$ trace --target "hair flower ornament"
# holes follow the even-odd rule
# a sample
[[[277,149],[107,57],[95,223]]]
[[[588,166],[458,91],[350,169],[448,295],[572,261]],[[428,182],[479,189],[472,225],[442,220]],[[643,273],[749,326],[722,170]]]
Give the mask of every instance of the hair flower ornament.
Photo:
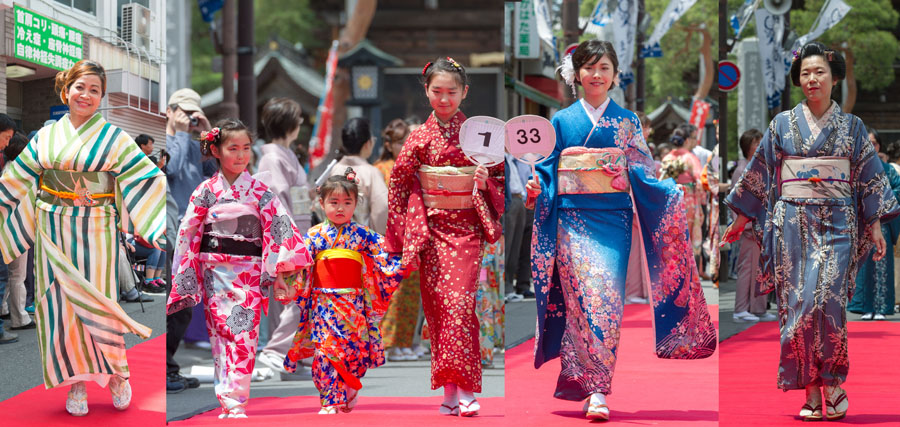
[[[577,97],[577,90],[575,84],[575,71],[573,65],[572,59],[572,55],[570,53],[564,57],[560,66],[555,70],[559,72],[565,83],[568,86],[572,89],[573,96]]]
[[[792,53],[792,62],[798,60],[800,54],[798,50],[793,50]]]
[[[205,132],[203,136],[202,134],[203,139],[209,142],[214,142],[218,137],[220,133],[220,128],[216,127],[215,127],[210,130],[211,131]]]
[[[447,56],[446,58],[457,70],[461,69],[461,65],[451,57]]]

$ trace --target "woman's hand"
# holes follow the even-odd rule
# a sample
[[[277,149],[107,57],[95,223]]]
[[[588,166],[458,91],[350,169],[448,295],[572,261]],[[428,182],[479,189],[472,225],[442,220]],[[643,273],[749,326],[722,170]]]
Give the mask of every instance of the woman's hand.
[[[525,207],[529,209],[533,209],[537,198],[542,192],[538,175],[534,175],[533,178],[528,181],[526,185],[527,198],[525,203]]]
[[[275,299],[283,304],[286,304],[296,298],[297,290],[292,286],[290,286],[285,282],[283,273],[279,273],[276,277],[274,285],[274,295]]]
[[[486,181],[488,177],[488,171],[486,167],[482,165],[478,165],[476,169],[474,175],[474,179],[477,190],[486,190]]]
[[[874,243],[876,251],[873,257],[873,261],[879,261],[883,259],[886,253],[886,242],[881,229],[880,218],[872,225],[872,236]]]
[[[743,215],[738,215],[737,219],[727,227],[724,234],[722,238],[722,242],[720,243],[720,247],[727,243],[732,243],[738,240],[746,225],[750,220],[749,218]]]

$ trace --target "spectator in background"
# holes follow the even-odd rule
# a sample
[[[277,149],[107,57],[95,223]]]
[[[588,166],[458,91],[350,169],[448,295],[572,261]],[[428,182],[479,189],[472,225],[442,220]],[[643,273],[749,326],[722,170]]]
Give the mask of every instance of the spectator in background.
[[[737,282],[733,320],[737,322],[773,321],[777,318],[772,314],[767,312],[767,299],[765,295],[758,295],[760,290],[757,275],[760,253],[760,246],[752,230],[748,227],[742,232],[739,243],[732,246],[739,249],[736,268],[737,272]],[[739,160],[732,178],[732,186],[738,181],[763,136],[762,132],[756,129],[751,129],[746,131],[740,136],[739,144],[744,158]]]
[[[27,271],[27,255],[23,254],[11,262],[7,267],[8,272],[6,292],[2,297],[3,303],[3,316],[10,316],[11,330],[28,329],[35,329],[35,323],[25,309],[27,294],[25,284],[25,279]],[[17,158],[28,142],[24,134],[16,132],[8,141],[8,145],[3,149],[2,157],[6,160],[7,166]],[[5,135],[1,135],[4,140]]]
[[[5,150],[9,142],[15,131],[16,127],[15,123],[10,117],[5,114],[0,114],[0,150]],[[6,294],[7,283],[9,282],[9,271],[7,266],[0,258],[0,299]],[[18,340],[17,334],[5,331],[2,318],[0,318],[0,344],[12,343]],[[1,173],[8,161],[6,157],[5,153],[0,153],[0,171]]]
[[[139,134],[135,139],[135,141],[142,151],[146,156],[150,156],[153,150],[154,143],[154,139],[150,136],[146,134]]]
[[[200,148],[200,143],[192,138],[191,133],[211,130],[211,126],[200,106],[200,95],[192,89],[184,88],[174,92],[169,99],[167,111],[166,145],[169,151],[171,169],[167,175],[168,186],[167,209],[167,223],[179,224],[185,212],[192,192],[207,176],[204,171],[209,171],[208,177],[218,168],[214,160],[204,160]],[[167,358],[167,392],[177,392],[189,387],[199,387],[199,381],[195,378],[183,377],[180,373],[180,367],[174,359],[174,355],[192,318],[192,309],[185,309],[167,316],[167,336],[166,340]],[[171,264],[173,241],[170,237],[167,253],[167,262]],[[171,288],[170,279],[167,283],[167,288]],[[209,162],[213,162],[209,167],[205,167]]]
[[[343,156],[331,170],[330,175],[342,174],[349,166],[353,169],[359,182],[359,195],[353,217],[354,222],[367,226],[383,236],[385,232],[387,223],[388,190],[383,176],[380,171],[370,164],[367,159],[371,156],[374,146],[374,142],[368,121],[361,118],[353,118],[346,122],[341,132],[342,142],[341,152]]]

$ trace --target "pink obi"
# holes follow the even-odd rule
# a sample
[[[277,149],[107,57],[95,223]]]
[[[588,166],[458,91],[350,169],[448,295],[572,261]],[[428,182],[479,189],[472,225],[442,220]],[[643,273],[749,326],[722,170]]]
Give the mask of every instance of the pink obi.
[[[558,167],[558,191],[559,195],[568,194],[589,194],[600,193],[629,192],[627,161],[624,151],[617,148],[595,148],[573,147],[564,149],[560,156]]]
[[[801,198],[817,198],[821,199],[844,198],[850,197],[852,193],[850,182],[850,166],[849,159],[845,157],[796,157],[790,156],[783,159],[780,173],[782,197]]]
[[[443,173],[435,170],[445,168],[432,168],[423,166],[418,172],[423,194],[423,200],[426,207],[440,209],[467,209],[474,208],[473,190],[474,186],[474,167],[471,172],[466,168],[454,168],[459,173]]]

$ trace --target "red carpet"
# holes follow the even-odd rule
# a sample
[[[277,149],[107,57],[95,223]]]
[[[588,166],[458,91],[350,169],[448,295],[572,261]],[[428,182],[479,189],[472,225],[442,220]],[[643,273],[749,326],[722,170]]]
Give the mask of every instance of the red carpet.
[[[128,362],[131,373],[132,400],[129,409],[120,412],[114,408],[109,390],[100,387],[94,382],[87,382],[88,403],[89,413],[82,417],[73,417],[65,411],[65,403],[69,387],[59,387],[48,390],[42,385],[33,388],[0,403],[1,424],[9,426],[17,425],[26,426],[51,426],[56,425],[97,427],[108,425],[131,426],[165,425],[166,396],[164,380],[165,366],[165,336],[160,336],[127,349]]]
[[[720,426],[764,425],[769,426],[800,425],[798,414],[806,396],[802,390],[785,393],[777,388],[776,382],[779,354],[779,328],[777,322],[762,322],[732,337],[720,344],[722,355],[720,367],[721,409]],[[847,392],[850,403],[848,415],[842,422],[849,424],[888,424],[897,425],[900,420],[900,411],[896,394],[896,384],[900,374],[898,363],[900,351],[900,324],[893,322],[849,322],[849,351],[850,369],[846,383],[842,386]]]
[[[650,306],[646,305],[626,305],[624,315],[617,364],[608,401],[611,411],[611,420],[605,425],[634,424],[661,424],[669,426],[716,426],[718,418],[718,351],[710,358],[698,360],[670,360],[658,359],[653,351],[654,341],[652,334]],[[536,371],[533,366],[534,339],[506,351],[506,424],[513,426],[540,425],[583,425],[587,422],[582,411],[582,403],[552,398],[560,368],[559,358],[547,363]],[[718,305],[711,305],[709,308],[714,320],[718,318]]]
[[[367,397],[361,395],[359,402],[352,413],[340,413],[336,415],[317,415],[320,408],[318,396],[274,397],[252,398],[247,408],[248,419],[233,419],[219,420],[220,409],[203,413],[183,421],[171,422],[170,425],[185,426],[218,425],[229,423],[248,425],[303,425],[394,426],[402,426],[429,427],[439,425],[458,425],[462,422],[466,425],[504,425],[504,397],[477,398],[483,407],[479,415],[471,418],[461,419],[457,417],[443,416],[438,413],[438,408],[442,401],[442,396],[424,397]]]

